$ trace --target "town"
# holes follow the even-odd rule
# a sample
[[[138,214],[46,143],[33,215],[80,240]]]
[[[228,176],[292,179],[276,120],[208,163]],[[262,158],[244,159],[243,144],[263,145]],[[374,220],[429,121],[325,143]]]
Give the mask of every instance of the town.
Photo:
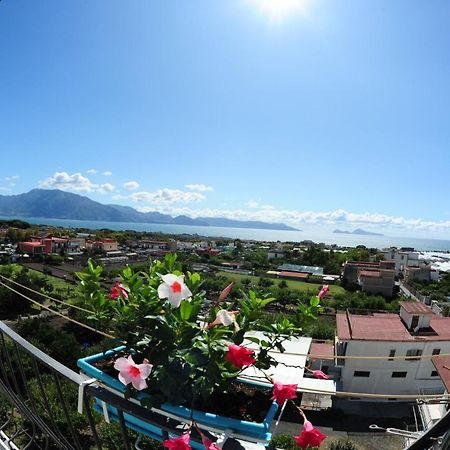
[[[123,267],[145,268],[151,262],[175,253],[183,266],[183,271],[201,272],[208,297],[215,299],[230,282],[234,283],[233,296],[238,296],[241,289],[248,288],[263,290],[276,298],[267,313],[267,321],[283,315],[295,322],[297,308],[325,285],[329,291],[322,304],[318,320],[302,329],[297,345],[306,356],[294,361],[310,369],[301,373],[298,383],[304,390],[301,407],[310,411],[339,411],[351,418],[354,413],[365,416],[364,405],[368,402],[389,402],[388,412],[375,419],[370,415],[359,421],[362,431],[372,419],[384,423],[399,423],[403,420],[418,430],[427,430],[446,413],[445,402],[423,402],[428,397],[446,399],[450,391],[450,377],[447,367],[450,363],[450,274],[437,270],[413,248],[368,249],[363,246],[346,248],[307,241],[286,243],[280,242],[264,242],[194,236],[174,236],[130,231],[116,232],[109,230],[78,230],[4,222],[0,231],[2,263],[0,273],[3,279],[24,284],[57,299],[71,301],[76,294],[76,275],[91,259],[104,268],[104,285],[113,285]],[[24,300],[1,285],[0,291],[5,299],[0,307],[1,318],[27,337],[39,341],[40,336],[61,325],[50,313]],[[90,335],[68,333],[64,327],[63,337],[76,348],[76,340],[83,339],[86,347],[97,345]],[[62,357],[66,364],[72,365],[81,351],[72,349]],[[313,370],[320,370],[327,376],[327,380],[315,380],[309,373]],[[345,428],[345,424],[330,419],[325,423],[333,429]],[[339,393],[352,393],[349,399],[342,399]],[[42,318],[38,325],[34,319],[25,319],[34,316]],[[49,353],[58,359],[60,349]],[[58,307],[49,300],[44,303],[48,306]]]

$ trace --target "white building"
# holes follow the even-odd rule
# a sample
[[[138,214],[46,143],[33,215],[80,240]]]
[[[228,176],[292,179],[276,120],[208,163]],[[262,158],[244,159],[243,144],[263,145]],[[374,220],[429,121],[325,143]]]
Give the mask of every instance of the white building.
[[[341,367],[341,379],[343,391],[392,395],[393,400],[396,394],[409,394],[414,395],[419,393],[434,394],[443,392],[443,384],[429,356],[450,353],[450,318],[439,317],[427,306],[419,302],[401,302],[400,314],[376,313],[369,315],[337,314],[336,356],[362,357],[375,356],[383,359],[337,359],[337,365]],[[417,359],[395,359],[402,356],[417,357]]]
[[[419,266],[419,253],[409,248],[403,248],[397,249],[396,247],[392,247],[388,249],[385,249],[383,252],[385,260],[390,260],[395,261],[395,267],[396,275],[398,275],[404,271],[407,266]]]

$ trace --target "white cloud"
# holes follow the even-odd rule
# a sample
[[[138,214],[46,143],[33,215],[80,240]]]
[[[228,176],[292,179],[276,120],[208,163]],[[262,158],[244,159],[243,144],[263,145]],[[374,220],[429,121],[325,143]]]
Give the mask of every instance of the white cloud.
[[[184,186],[186,187],[186,188],[193,191],[202,192],[212,191],[214,190],[213,187],[203,184],[188,184]]]
[[[0,192],[10,192],[11,190],[11,188],[7,187],[0,187]]]
[[[123,185],[126,190],[131,191],[135,190],[139,188],[139,183],[135,181],[129,181],[125,183]]]
[[[246,206],[249,208],[254,209],[259,207],[259,203],[256,201],[251,200],[247,202]]]
[[[9,176],[5,177],[6,182],[7,181],[11,181],[19,179],[21,177],[18,175],[12,175],[14,176]]]
[[[108,177],[113,175],[111,171],[106,171],[102,173],[102,175],[107,176],[108,176]]]
[[[90,169],[86,171],[86,173],[91,175],[99,173],[98,172],[98,170],[96,169]]]
[[[39,182],[39,186],[43,188],[52,188],[77,192],[88,192],[107,193],[111,192],[116,188],[110,183],[99,184],[93,183],[86,177],[79,173],[70,174],[66,172],[57,172],[52,176]]]
[[[149,192],[143,191],[134,193],[129,195],[128,198],[134,202],[145,202],[156,205],[165,205],[175,203],[187,203],[201,201],[206,199],[206,195],[196,192],[187,192],[177,189],[162,188],[154,192]]]
[[[444,221],[430,221],[418,218],[405,218],[376,213],[354,213],[341,209],[333,211],[324,212],[302,211],[282,209],[278,209],[270,205],[263,205],[251,210],[237,209],[229,210],[209,208],[193,209],[189,207],[173,207],[166,204],[156,209],[160,212],[172,215],[186,215],[190,217],[223,217],[238,220],[255,220],[267,222],[276,222],[285,223],[293,226],[312,225],[323,225],[349,227],[366,227],[375,231],[385,228],[403,230],[407,229],[419,231],[450,232],[450,220]]]

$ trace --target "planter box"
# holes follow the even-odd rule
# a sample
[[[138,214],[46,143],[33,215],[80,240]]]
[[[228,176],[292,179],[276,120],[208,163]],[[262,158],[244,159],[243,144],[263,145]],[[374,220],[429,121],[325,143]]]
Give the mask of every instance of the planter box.
[[[176,416],[189,422],[192,417],[198,424],[222,433],[228,430],[232,430],[235,438],[266,444],[271,440],[271,433],[269,433],[269,427],[278,409],[277,403],[273,402],[262,422],[250,422],[222,416],[197,410],[192,411],[188,408],[167,403],[162,404],[159,409],[174,416]],[[79,359],[77,364],[81,371],[90,377],[95,378],[104,383],[105,385],[121,394],[125,392],[125,387],[119,380],[103,372],[94,366],[96,362],[108,358],[121,351],[122,347],[105,352]],[[160,429],[145,422],[140,420],[133,416],[125,414],[125,419],[128,426],[136,431],[147,435],[158,440],[162,440],[162,433]],[[108,407],[108,412],[113,420],[117,420],[117,412],[112,407]],[[148,398],[148,394],[141,392],[134,395],[137,400]],[[97,404],[96,409],[102,411],[101,405]]]

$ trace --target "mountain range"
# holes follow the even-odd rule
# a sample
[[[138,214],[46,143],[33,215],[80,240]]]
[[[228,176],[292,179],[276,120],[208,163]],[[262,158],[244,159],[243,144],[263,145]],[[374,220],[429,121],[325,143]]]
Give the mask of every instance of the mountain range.
[[[132,207],[112,204],[102,204],[84,196],[55,189],[33,189],[29,192],[16,195],[0,195],[0,216],[45,218],[96,221],[169,224],[200,226],[231,227],[298,231],[297,229],[281,223],[270,223],[259,221],[244,221],[213,217],[205,217],[193,218],[183,215],[173,217],[169,215],[156,212],[141,213]]]

